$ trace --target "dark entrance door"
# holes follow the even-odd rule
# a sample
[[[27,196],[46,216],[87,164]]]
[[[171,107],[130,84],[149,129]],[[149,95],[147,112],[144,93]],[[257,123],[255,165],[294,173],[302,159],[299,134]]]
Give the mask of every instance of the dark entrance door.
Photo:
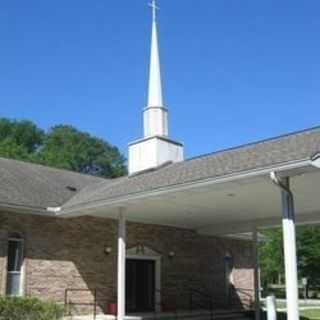
[[[150,312],[154,311],[155,307],[155,261],[150,260],[128,259],[126,261],[126,312]]]

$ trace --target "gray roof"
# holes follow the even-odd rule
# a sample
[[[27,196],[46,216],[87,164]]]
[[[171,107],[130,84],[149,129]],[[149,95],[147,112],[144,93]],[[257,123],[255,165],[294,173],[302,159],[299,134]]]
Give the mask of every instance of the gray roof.
[[[187,160],[182,162],[168,165],[153,171],[145,172],[137,175],[115,179],[105,179],[77,173],[9,159],[0,158],[0,206],[8,205],[33,209],[40,209],[44,210],[49,207],[61,207],[67,210],[77,209],[86,204],[94,204],[102,201],[116,199],[130,195],[137,194],[183,184],[204,180],[281,164],[293,161],[309,159],[316,153],[320,151],[320,127],[303,131],[226,150],[221,151]]]
[[[73,197],[76,193],[81,191],[85,186],[92,186],[103,181],[108,183],[108,180],[91,176],[63,170],[56,169],[48,167],[10,159],[0,158],[0,205],[5,206],[26,207],[32,209],[44,210],[48,207],[58,207]]]
[[[117,199],[130,195],[161,189],[169,187],[223,176],[281,164],[293,161],[309,159],[316,153],[320,151],[320,127],[303,131],[226,150],[213,153],[163,167],[156,170],[114,180],[111,183],[103,181],[95,185],[86,187],[67,202],[62,209],[75,209],[80,207],[85,204],[96,203],[101,201]]]

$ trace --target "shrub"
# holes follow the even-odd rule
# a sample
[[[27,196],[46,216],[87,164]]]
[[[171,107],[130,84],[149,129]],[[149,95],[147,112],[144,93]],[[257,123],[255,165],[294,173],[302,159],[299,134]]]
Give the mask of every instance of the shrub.
[[[58,320],[62,319],[64,312],[64,308],[56,303],[49,301],[42,301],[36,298],[5,297],[0,297],[0,320]]]

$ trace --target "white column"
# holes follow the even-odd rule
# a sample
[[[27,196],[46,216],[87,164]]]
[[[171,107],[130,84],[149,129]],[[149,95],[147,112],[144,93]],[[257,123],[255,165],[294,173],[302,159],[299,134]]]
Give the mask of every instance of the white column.
[[[260,278],[259,269],[258,248],[258,232],[256,226],[253,231],[252,237],[253,243],[254,266],[254,294],[255,302],[254,300],[255,314],[255,320],[260,320],[260,314],[261,316],[260,309],[260,281],[259,276]]]
[[[126,305],[125,296],[125,285],[126,251],[126,230],[125,209],[123,208],[119,208],[118,227],[118,265],[117,290],[118,295],[117,296],[117,320],[124,320],[125,316],[125,309]]]
[[[285,266],[286,288],[287,310],[287,320],[299,320],[299,310],[298,287],[297,265],[296,242],[295,216],[294,209],[294,202],[293,195],[289,192],[282,190],[282,204],[283,218],[282,222],[283,226],[283,236],[284,254]],[[289,178],[284,178],[286,179],[282,179],[282,183],[289,191]]]

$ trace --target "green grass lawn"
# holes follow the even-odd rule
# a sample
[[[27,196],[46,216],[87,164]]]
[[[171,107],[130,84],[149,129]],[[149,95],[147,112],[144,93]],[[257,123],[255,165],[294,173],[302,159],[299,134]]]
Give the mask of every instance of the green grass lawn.
[[[310,309],[306,310],[301,310],[300,313],[301,318],[313,320],[315,319],[315,320],[319,319],[320,320],[320,309]]]
[[[306,310],[300,310],[300,319],[303,320],[320,320],[320,309],[310,309]],[[286,314],[286,312],[278,312],[277,315],[277,319],[280,320],[285,320],[287,319]],[[266,315],[265,313],[265,318],[263,319],[266,319]]]

